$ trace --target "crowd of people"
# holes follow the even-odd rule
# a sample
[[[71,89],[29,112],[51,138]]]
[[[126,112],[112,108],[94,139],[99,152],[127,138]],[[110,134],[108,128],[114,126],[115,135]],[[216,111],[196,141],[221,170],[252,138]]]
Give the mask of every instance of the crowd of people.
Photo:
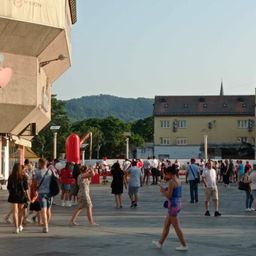
[[[237,184],[238,188],[245,191],[246,199],[245,201],[246,211],[254,211],[253,202],[256,203],[256,163],[252,167],[249,162],[237,161],[234,164],[232,160],[217,161],[199,162],[192,158],[185,166],[182,166],[177,159],[172,163],[170,160],[160,161],[154,157],[143,160],[136,159],[131,160],[127,159],[121,163],[117,161],[111,167],[108,163],[106,158],[103,159],[102,163],[98,163],[93,167],[67,162],[64,168],[57,169],[58,160],[51,160],[39,159],[36,167],[26,159],[24,165],[15,164],[9,177],[7,186],[9,193],[8,201],[11,205],[11,209],[5,218],[7,222],[12,223],[10,216],[13,215],[14,231],[17,234],[23,231],[24,226],[28,222],[37,222],[42,228],[43,233],[49,233],[49,225],[51,218],[51,209],[58,191],[56,193],[56,186],[61,189],[60,197],[61,201],[60,206],[65,207],[70,207],[76,205],[73,214],[70,219],[69,225],[78,225],[76,221],[82,210],[85,209],[87,218],[90,225],[98,225],[94,222],[93,215],[93,206],[90,194],[90,185],[92,177],[96,174],[103,174],[104,179],[106,172],[110,172],[112,177],[111,190],[115,198],[115,204],[117,209],[123,208],[122,197],[124,188],[128,189],[128,194],[131,202],[130,207],[134,208],[138,207],[139,201],[139,191],[140,187],[149,185],[152,178],[152,185],[159,185],[161,195],[167,199],[163,206],[167,209],[167,216],[165,220],[162,234],[159,241],[152,241],[157,248],[161,248],[168,235],[171,225],[173,226],[181,245],[175,249],[185,251],[188,247],[179,223],[178,216],[181,209],[181,202],[182,188],[180,178],[180,170],[185,168],[185,181],[189,184],[190,190],[190,204],[196,204],[199,202],[198,191],[198,186],[201,182],[205,189],[205,216],[211,216],[210,209],[210,200],[213,199],[214,205],[214,216],[217,217],[221,216],[219,209],[218,183],[223,182],[224,186],[228,187],[231,182]],[[58,179],[58,183],[53,182]],[[105,184],[106,179],[102,180]]]

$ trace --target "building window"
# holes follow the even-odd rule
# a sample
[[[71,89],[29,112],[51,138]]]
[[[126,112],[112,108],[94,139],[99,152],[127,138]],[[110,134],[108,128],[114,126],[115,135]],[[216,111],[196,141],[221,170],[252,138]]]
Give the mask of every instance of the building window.
[[[242,108],[246,108],[248,106],[244,103],[242,103]]]
[[[237,140],[239,143],[247,143],[248,142],[248,138],[246,137],[238,137]]]
[[[187,124],[186,120],[178,120],[177,123],[177,127],[180,128],[184,128],[182,129],[187,128]]]
[[[223,103],[223,108],[227,108],[228,106],[228,104],[227,103]]]
[[[176,145],[187,145],[187,138],[176,138]]]
[[[160,137],[160,144],[163,145],[169,145],[170,143],[170,139],[166,137]]]
[[[188,108],[188,104],[183,104],[184,109],[185,108]]]
[[[204,103],[203,105],[203,109],[204,107],[206,110],[207,106],[207,103]]]
[[[164,103],[164,109],[168,109],[169,106],[168,103]]]
[[[161,120],[160,123],[160,127],[163,128],[170,128],[170,122],[167,120]]]
[[[243,129],[247,129],[248,127],[248,120],[238,120],[237,124],[238,126],[238,128]]]

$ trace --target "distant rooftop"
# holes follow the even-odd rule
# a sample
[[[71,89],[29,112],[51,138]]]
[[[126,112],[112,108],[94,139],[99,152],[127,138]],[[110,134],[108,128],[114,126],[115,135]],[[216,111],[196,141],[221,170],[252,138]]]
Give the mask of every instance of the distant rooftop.
[[[255,116],[255,95],[231,95],[221,95],[219,96],[156,96],[154,104],[154,116],[197,116],[220,115],[227,116],[234,115]]]

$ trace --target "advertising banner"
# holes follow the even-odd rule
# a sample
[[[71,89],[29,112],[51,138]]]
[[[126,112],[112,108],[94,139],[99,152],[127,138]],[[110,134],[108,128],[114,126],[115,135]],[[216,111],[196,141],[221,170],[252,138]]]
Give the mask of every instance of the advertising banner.
[[[64,0],[5,0],[1,0],[0,16],[16,20],[33,23],[56,27],[59,28],[65,28],[65,5],[66,1]]]

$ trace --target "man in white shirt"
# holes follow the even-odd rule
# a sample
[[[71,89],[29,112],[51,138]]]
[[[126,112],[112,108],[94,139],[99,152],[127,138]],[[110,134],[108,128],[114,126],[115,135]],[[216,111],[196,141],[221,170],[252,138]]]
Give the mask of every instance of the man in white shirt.
[[[221,216],[218,209],[218,197],[217,178],[216,171],[217,170],[213,169],[213,163],[210,159],[207,164],[207,168],[203,170],[202,178],[205,188],[205,207],[206,209],[205,216],[210,216],[209,207],[211,197],[212,197],[214,202],[215,212],[214,216],[216,217]]]

